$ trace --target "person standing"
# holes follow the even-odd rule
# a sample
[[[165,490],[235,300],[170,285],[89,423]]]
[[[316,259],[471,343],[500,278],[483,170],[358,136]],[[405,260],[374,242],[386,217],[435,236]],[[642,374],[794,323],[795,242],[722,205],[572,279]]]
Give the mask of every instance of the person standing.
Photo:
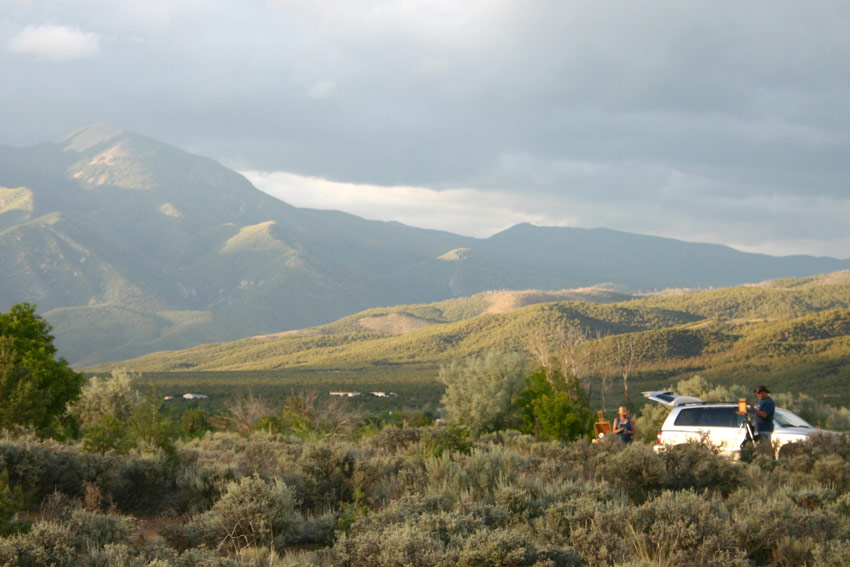
[[[769,396],[770,392],[767,387],[763,385],[759,385],[753,390],[760,402],[751,406],[755,417],[755,428],[758,435],[759,444],[762,446],[770,447],[772,434],[774,430],[775,401]]]
[[[631,418],[628,414],[627,406],[619,406],[618,410],[618,414],[614,421],[612,433],[618,436],[624,443],[628,444],[632,442],[634,437],[634,429]]]

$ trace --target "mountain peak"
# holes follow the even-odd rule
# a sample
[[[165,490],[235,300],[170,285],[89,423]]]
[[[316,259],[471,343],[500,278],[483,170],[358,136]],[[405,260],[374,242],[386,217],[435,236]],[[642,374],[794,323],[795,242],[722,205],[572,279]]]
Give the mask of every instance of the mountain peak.
[[[83,152],[96,146],[107,142],[127,133],[113,124],[105,123],[97,123],[79,129],[57,140],[56,143],[64,145],[64,151],[70,151]]]

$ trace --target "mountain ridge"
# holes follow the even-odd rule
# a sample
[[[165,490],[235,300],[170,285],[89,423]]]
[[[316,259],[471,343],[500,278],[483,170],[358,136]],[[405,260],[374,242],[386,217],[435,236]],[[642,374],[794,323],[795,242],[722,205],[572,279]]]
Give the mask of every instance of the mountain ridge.
[[[518,225],[484,240],[392,222],[370,221],[343,212],[296,208],[257,189],[241,175],[211,160],[107,124],[96,124],[50,142],[26,148],[0,147],[0,261],[6,268],[0,274],[0,309],[22,302],[34,303],[53,327],[59,352],[77,366],[130,358],[157,351],[321,325],[372,307],[432,302],[494,290],[560,290],[605,284],[624,290],[724,286],[779,277],[799,277],[849,268],[850,261],[824,258],[752,255],[716,245],[708,255],[702,245],[600,229],[559,228]]]

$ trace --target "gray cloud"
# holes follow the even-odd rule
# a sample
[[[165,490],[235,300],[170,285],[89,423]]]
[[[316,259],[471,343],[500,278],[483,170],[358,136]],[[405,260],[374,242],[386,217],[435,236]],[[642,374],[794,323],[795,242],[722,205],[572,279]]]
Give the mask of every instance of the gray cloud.
[[[286,172],[347,183],[474,191],[530,206],[521,216],[557,224],[599,226],[717,242],[778,254],[797,252],[850,256],[847,229],[837,213],[848,211],[850,135],[850,5],[836,0],[811,5],[792,1],[695,4],[670,0],[620,3],[551,0],[367,2],[267,0],[258,2],[82,0],[73,6],[41,0],[7,3],[0,19],[0,45],[12,46],[25,30],[52,27],[96,39],[97,57],[50,65],[34,61],[23,48],[0,52],[0,70],[20,87],[0,92],[3,143],[28,144],[54,138],[87,123],[106,120],[245,169]]]

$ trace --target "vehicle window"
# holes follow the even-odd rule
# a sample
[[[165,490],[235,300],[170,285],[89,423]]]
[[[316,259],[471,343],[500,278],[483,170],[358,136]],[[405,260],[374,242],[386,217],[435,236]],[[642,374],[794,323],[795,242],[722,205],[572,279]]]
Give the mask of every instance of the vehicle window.
[[[774,418],[775,422],[784,427],[813,428],[810,424],[795,414],[787,410],[777,408],[775,411]]]
[[[736,407],[702,407],[700,408],[686,408],[681,410],[673,423],[677,426],[718,427],[739,427],[742,418],[736,412]]]
[[[674,422],[675,426],[694,426],[699,425],[700,416],[703,408],[692,408],[690,409],[682,409],[677,416]]]

